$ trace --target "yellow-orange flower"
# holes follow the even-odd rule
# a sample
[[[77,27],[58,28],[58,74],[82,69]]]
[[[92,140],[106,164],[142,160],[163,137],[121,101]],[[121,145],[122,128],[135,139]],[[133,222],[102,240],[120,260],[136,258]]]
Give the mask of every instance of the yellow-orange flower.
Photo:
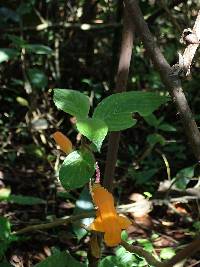
[[[117,246],[121,241],[121,233],[122,229],[126,229],[131,225],[131,221],[125,217],[121,216],[118,215],[114,206],[114,199],[112,194],[99,184],[94,184],[92,188],[92,194],[93,200],[95,204],[97,207],[96,218],[90,226],[90,229],[95,231],[104,232],[104,240],[107,246]]]
[[[73,146],[71,142],[68,137],[67,137],[59,131],[56,131],[53,135],[53,137],[55,141],[60,148],[61,150],[67,154],[71,153],[73,150]]]

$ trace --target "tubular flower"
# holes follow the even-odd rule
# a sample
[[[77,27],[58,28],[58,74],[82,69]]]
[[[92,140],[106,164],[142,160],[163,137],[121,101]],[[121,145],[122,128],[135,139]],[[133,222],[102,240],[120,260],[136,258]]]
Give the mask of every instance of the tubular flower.
[[[71,153],[73,151],[73,147],[71,142],[68,137],[67,137],[59,131],[56,131],[53,135],[53,137],[55,141],[62,151],[66,153],[67,154]]]
[[[113,246],[117,246],[121,241],[121,233],[122,229],[126,229],[131,225],[131,221],[125,217],[118,215],[114,206],[114,199],[112,194],[99,184],[98,185],[97,183],[93,185],[92,190],[92,194],[93,200],[94,202],[97,207],[96,218],[90,226],[90,229],[95,231],[104,232],[104,238],[106,245],[111,247]]]

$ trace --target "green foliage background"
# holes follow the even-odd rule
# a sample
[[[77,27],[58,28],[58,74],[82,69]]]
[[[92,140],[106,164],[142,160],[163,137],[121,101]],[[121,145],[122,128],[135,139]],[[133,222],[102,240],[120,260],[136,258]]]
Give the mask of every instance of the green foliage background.
[[[136,35],[127,89],[128,94],[120,105],[115,105],[115,99],[111,100],[113,94],[120,48],[122,25],[122,1],[91,0],[67,1],[42,1],[32,0],[22,1],[2,0],[0,4],[0,151],[0,187],[7,190],[0,191],[0,200],[2,215],[7,215],[7,211],[19,210],[19,215],[9,218],[15,227],[15,220],[24,221],[29,220],[30,206],[35,207],[41,220],[46,221],[56,216],[60,217],[65,215],[66,210],[58,209],[61,201],[75,204],[81,192],[81,188],[71,192],[61,191],[57,179],[59,169],[65,156],[58,154],[51,134],[59,129],[73,141],[75,151],[67,157],[76,156],[78,166],[80,162],[88,175],[83,177],[83,183],[76,183],[75,176],[81,173],[70,173],[71,185],[61,181],[65,188],[70,187],[74,189],[85,184],[94,172],[94,157],[89,155],[89,162],[93,164],[89,169],[82,159],[78,132],[87,137],[94,145],[93,150],[102,170],[104,169],[107,149],[107,131],[125,129],[122,133],[116,171],[116,198],[125,199],[134,191],[141,193],[146,192],[155,195],[160,183],[170,178],[178,190],[184,190],[195,183],[192,179],[198,176],[198,169],[182,127],[180,119],[172,102],[162,101],[156,104],[149,113],[142,98],[141,93],[148,93],[153,103],[155,92],[159,96],[167,96],[166,89],[163,85],[157,72],[153,67],[142,44]],[[160,47],[171,65],[176,63],[178,51],[184,48],[179,41],[182,30],[193,25],[199,5],[199,1],[182,1],[175,7],[170,7],[175,1],[152,1],[144,0],[140,2],[144,16]],[[192,79],[182,82],[185,92],[198,124],[200,119],[199,60],[195,60],[192,69]],[[15,244],[20,247],[19,242],[10,236],[10,222],[1,217],[0,221],[2,225],[0,235],[2,244],[0,255],[5,264],[15,250]],[[117,261],[118,266],[145,266],[145,262],[134,255],[126,255],[125,259],[116,249],[115,256],[106,256],[100,267],[115,266]],[[65,100],[66,106],[57,105],[58,110],[52,101],[54,88],[67,88],[72,94],[69,103],[65,99],[65,95],[54,93],[55,103]],[[60,240],[56,240],[56,251],[51,250],[55,258],[75,260],[70,258],[69,254],[59,251],[67,248]],[[80,262],[87,263],[85,253],[86,247],[84,245],[79,249],[77,245],[70,253]],[[68,229],[72,236],[73,243],[77,239],[72,229]],[[64,173],[67,164],[65,159],[60,171]],[[170,169],[170,177],[166,170],[166,158]],[[171,16],[166,12],[165,5],[170,8]],[[138,101],[135,107],[130,96]],[[118,111],[117,117],[112,112],[114,108]],[[67,214],[71,214],[71,210],[67,209]],[[47,261],[43,266],[50,266]],[[199,50],[195,58],[199,58]],[[33,264],[41,265],[33,260]],[[5,202],[8,210],[4,208]]]

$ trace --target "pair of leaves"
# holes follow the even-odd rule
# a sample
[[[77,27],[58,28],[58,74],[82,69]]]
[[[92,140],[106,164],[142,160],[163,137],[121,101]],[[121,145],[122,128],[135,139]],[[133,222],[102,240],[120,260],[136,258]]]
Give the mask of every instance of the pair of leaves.
[[[142,116],[147,116],[149,115],[162,104],[166,102],[167,98],[154,93],[148,92],[130,92],[120,93],[114,94],[106,98],[95,108],[94,113],[92,118],[88,118],[88,115],[90,107],[89,98],[83,94],[79,92],[74,90],[60,89],[54,89],[54,101],[57,107],[62,110],[77,118],[77,129],[92,142],[96,145],[97,149],[100,150],[102,143],[106,136],[108,131],[118,131],[126,129],[131,127],[136,124],[136,120],[132,118],[132,112],[138,112]]]

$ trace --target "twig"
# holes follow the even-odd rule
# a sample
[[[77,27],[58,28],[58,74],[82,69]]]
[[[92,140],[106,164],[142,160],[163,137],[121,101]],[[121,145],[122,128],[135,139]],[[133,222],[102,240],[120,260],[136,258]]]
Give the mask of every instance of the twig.
[[[124,0],[125,4],[127,7],[130,13],[136,29],[147,51],[149,56],[160,74],[163,82],[171,94],[172,98],[176,105],[180,116],[182,120],[185,130],[185,132],[189,140],[192,150],[198,161],[200,161],[200,134],[196,123],[185,96],[182,88],[180,79],[179,79],[178,75],[172,75],[172,69],[166,60],[156,43],[144,19],[141,11],[136,0]]]
[[[183,54],[184,66],[184,67],[189,73],[190,67],[191,67],[193,58],[199,45],[200,44],[189,44],[186,48]],[[200,40],[200,10],[199,10],[194,26],[192,31],[196,34],[198,40]]]
[[[79,29],[84,31],[97,30],[111,29],[122,26],[121,23],[106,23],[108,24],[102,23],[91,23],[93,24],[85,23],[73,23],[68,22],[54,23],[48,22],[46,21],[45,23],[39,24],[36,26],[28,26],[23,28],[23,31],[42,31],[51,28],[56,28],[75,29]],[[7,28],[6,31],[9,32],[19,32],[20,30],[20,28]]]
[[[57,227],[64,224],[68,224],[72,222],[80,220],[84,218],[95,217],[95,212],[93,211],[89,211],[91,212],[86,212],[76,215],[69,216],[59,219],[58,219],[54,221],[49,223],[45,223],[34,225],[28,226],[17,231],[14,231],[12,234],[18,235],[27,233],[39,230],[44,230],[52,228]]]
[[[134,253],[144,258],[147,262],[147,263],[156,267],[161,267],[163,266],[161,262],[155,259],[155,257],[153,257],[150,253],[146,251],[142,248],[138,246],[134,246],[129,244],[122,240],[121,243],[122,246],[128,251],[132,253]]]

